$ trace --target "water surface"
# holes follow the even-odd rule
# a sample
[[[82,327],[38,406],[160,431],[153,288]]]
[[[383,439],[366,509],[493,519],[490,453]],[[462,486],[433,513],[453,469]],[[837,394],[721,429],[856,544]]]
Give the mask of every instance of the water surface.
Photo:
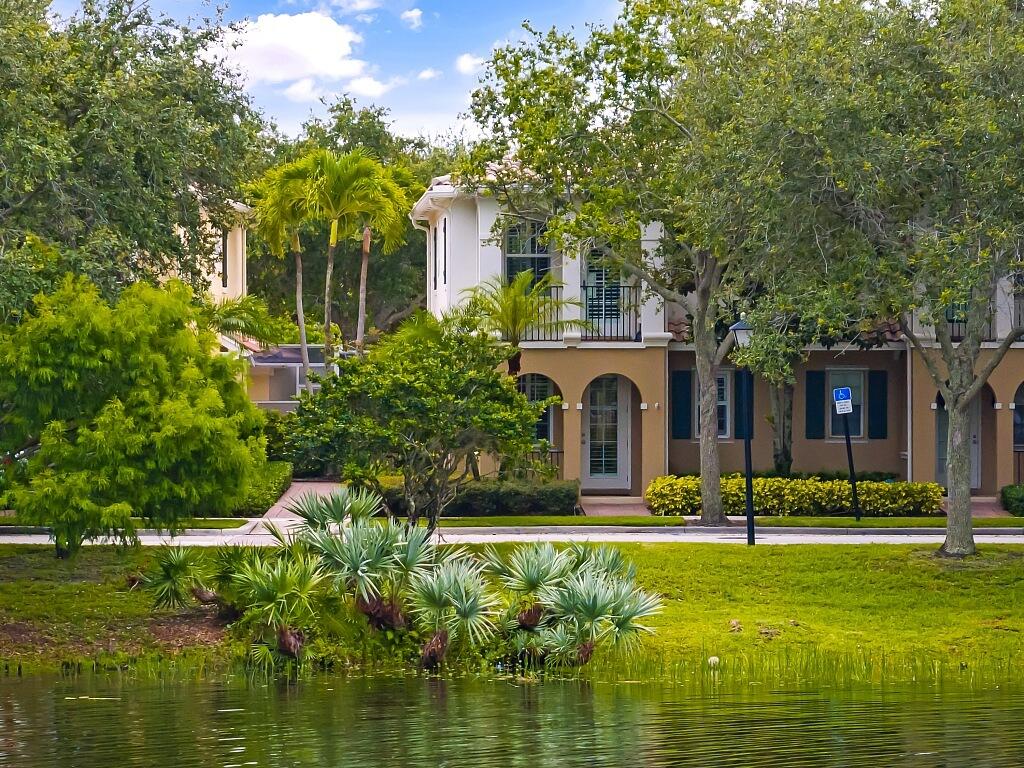
[[[712,692],[682,686],[503,681],[324,676],[295,684],[255,683],[241,679],[186,683],[98,679],[0,678],[0,766],[94,768],[234,768],[244,766],[290,767],[469,766],[475,768],[609,766],[705,766],[758,768],[779,766],[956,768],[1024,765],[1024,689],[909,688],[858,690],[764,690],[757,686],[724,687]]]

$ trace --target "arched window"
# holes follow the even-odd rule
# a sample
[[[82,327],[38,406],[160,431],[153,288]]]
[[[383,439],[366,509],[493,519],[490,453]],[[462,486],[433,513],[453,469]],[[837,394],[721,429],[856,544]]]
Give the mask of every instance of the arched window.
[[[1015,450],[1024,450],[1024,384],[1021,384],[1016,391],[1014,398],[1013,429],[1013,439]]]
[[[533,373],[528,373],[519,377],[517,384],[520,391],[524,393],[530,402],[538,402],[548,399],[556,394],[554,383],[547,377],[541,374]],[[546,408],[536,423],[536,438],[538,442],[545,441],[549,443],[554,443],[553,426],[553,406]]]

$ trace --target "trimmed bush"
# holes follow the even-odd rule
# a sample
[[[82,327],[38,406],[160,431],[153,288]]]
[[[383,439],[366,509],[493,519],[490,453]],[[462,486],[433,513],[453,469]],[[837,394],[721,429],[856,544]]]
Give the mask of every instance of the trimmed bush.
[[[1013,516],[1024,516],[1024,485],[1008,485],[1001,488],[1001,502],[1004,509]]]
[[[579,494],[579,487],[577,481],[552,481],[537,483],[516,480],[512,481],[483,480],[466,483],[461,488],[453,501],[445,510],[444,517],[520,516],[533,515],[575,515]],[[402,478],[389,476],[378,478],[383,490],[386,504],[393,515],[405,516],[406,508],[402,492]]]
[[[759,516],[836,516],[851,514],[852,494],[849,481],[788,478],[753,478],[754,508]],[[871,517],[924,516],[939,513],[943,490],[940,485],[933,483],[858,481],[858,495],[863,515]],[[647,504],[654,515],[697,515],[701,510],[700,478],[695,476],[665,476],[653,479],[644,494]],[[727,515],[742,515],[745,510],[745,483],[742,475],[725,475],[721,481],[723,505]]]
[[[288,488],[292,481],[292,466],[289,462],[281,461],[269,461],[264,465],[254,471],[250,487],[243,503],[231,512],[231,516],[240,517],[259,517],[266,513]]]

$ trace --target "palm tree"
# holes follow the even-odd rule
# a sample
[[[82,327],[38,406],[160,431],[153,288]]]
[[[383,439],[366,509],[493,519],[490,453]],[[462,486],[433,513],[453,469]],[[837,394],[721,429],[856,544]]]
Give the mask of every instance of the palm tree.
[[[199,319],[203,326],[216,333],[228,336],[244,336],[252,339],[264,346],[272,345],[278,343],[282,336],[280,323],[270,314],[264,302],[255,296],[247,295],[234,299],[223,299],[219,302],[205,301],[200,308]]]
[[[470,305],[480,318],[484,330],[497,334],[515,350],[508,362],[508,374],[517,378],[521,369],[521,343],[529,330],[535,330],[543,334],[557,334],[573,328],[582,329],[590,327],[587,322],[579,319],[564,319],[563,312],[566,308],[580,306],[578,301],[556,297],[551,289],[557,285],[550,273],[535,281],[533,272],[528,270],[518,273],[509,283],[499,276],[467,290]]]
[[[333,352],[332,317],[334,255],[340,238],[362,236],[364,249],[360,288],[361,328],[365,325],[365,282],[371,233],[376,228],[384,237],[384,251],[389,252],[400,245],[404,234],[403,216],[408,204],[405,192],[390,173],[368,153],[358,149],[341,154],[325,149],[315,149],[282,170],[282,178],[304,184],[306,210],[310,218],[330,223],[324,293],[325,313],[324,325],[325,357],[331,359]],[[362,344],[362,331],[357,333],[357,343]]]
[[[310,363],[303,302],[303,273],[302,250],[299,230],[306,216],[304,186],[290,174],[284,174],[280,167],[269,171],[253,185],[256,230],[267,243],[273,255],[283,259],[286,242],[293,256],[295,264],[295,292],[296,316],[299,332],[301,356],[306,383],[307,392],[312,394],[312,382],[310,376]]]

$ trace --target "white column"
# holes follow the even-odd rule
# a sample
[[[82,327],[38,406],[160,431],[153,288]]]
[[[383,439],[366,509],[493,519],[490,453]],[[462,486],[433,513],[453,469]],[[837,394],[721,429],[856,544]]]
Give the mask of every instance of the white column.
[[[641,328],[644,344],[651,346],[666,346],[673,336],[666,329],[664,305],[663,298],[654,294],[649,294],[645,299],[641,307]],[[663,225],[659,222],[654,222],[645,226],[641,232],[641,247],[646,263],[652,266],[660,266],[660,258],[657,254],[657,250],[663,235]]]
[[[498,218],[499,208],[497,201],[493,198],[476,197],[478,241],[476,285],[497,276],[501,276],[504,272],[502,262],[502,248],[500,244],[500,236],[496,235],[494,227]]]
[[[575,303],[563,309],[565,319],[582,319],[581,291],[583,268],[583,255],[578,253],[563,253],[553,254],[553,258],[559,259],[561,266],[561,280],[564,285],[563,290],[563,298]],[[578,346],[581,340],[581,331],[577,327],[565,331],[563,335],[564,342],[568,346]]]

